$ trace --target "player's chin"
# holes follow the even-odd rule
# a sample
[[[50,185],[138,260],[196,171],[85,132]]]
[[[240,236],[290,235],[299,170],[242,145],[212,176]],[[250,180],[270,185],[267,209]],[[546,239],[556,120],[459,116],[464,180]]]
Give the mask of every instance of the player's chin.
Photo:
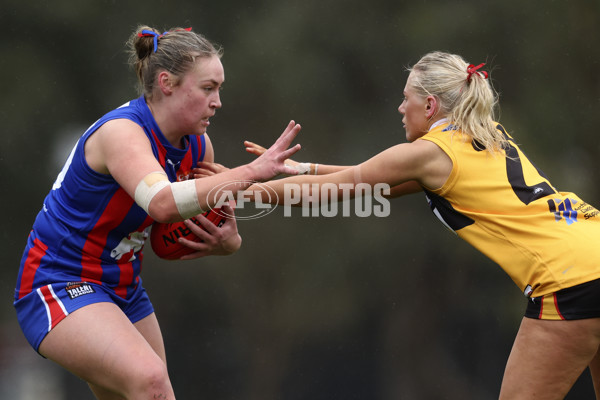
[[[194,130],[194,134],[198,136],[201,136],[207,133],[207,129],[205,128],[199,128]]]
[[[202,135],[206,133],[207,133],[208,128],[209,124],[208,125],[205,121],[201,121],[194,126],[193,129],[194,134],[198,135]]]

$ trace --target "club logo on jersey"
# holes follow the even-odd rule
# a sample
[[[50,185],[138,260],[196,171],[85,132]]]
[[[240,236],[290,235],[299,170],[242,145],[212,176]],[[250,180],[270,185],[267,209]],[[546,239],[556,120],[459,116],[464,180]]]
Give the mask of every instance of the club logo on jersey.
[[[140,251],[143,247],[145,242],[149,235],[149,227],[144,230],[140,232],[139,231],[130,233],[127,237],[123,238],[120,242],[116,247],[112,249],[111,253],[111,257],[118,261],[124,256],[125,256],[124,260],[128,260],[130,262],[136,259],[136,253]]]
[[[88,294],[95,293],[94,289],[91,285],[86,282],[69,282],[65,288],[66,291],[70,298],[70,299],[74,299],[81,296]]]
[[[445,132],[453,130],[458,130],[458,127],[456,125],[450,124],[441,131],[444,132]]]

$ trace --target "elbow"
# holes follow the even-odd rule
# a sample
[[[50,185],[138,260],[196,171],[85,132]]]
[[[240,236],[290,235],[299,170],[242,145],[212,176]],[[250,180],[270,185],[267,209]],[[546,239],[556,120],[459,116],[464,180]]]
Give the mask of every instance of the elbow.
[[[176,208],[173,210],[167,207],[161,207],[159,206],[153,207],[151,203],[148,214],[155,222],[164,223],[171,223],[180,221],[184,220],[179,213]]]
[[[197,196],[194,185],[191,192],[188,187],[179,187],[176,194],[173,188],[168,190],[164,188],[153,196],[148,205],[148,215],[157,222],[164,223],[169,223],[182,221],[192,216],[199,214],[203,212],[197,200]],[[184,204],[179,207],[176,201],[176,197]]]
[[[150,203],[148,209],[148,215],[155,221],[161,223],[169,223],[176,222],[185,220],[181,216],[172,197],[173,196],[166,196],[161,192],[154,197]],[[170,199],[167,197],[171,197]]]

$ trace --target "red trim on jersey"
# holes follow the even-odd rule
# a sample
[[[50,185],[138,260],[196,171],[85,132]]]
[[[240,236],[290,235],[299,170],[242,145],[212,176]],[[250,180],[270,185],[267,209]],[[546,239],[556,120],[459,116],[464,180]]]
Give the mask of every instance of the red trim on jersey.
[[[543,316],[544,300],[543,296],[541,297],[540,298],[540,310],[539,314],[538,319],[543,319],[542,316]]]
[[[188,150],[184,157],[181,161],[178,171],[176,173],[177,177],[177,181],[180,181],[188,179],[192,169],[197,166],[192,158],[193,156],[192,151]],[[166,167],[166,159],[167,151],[153,130],[151,130],[153,137],[158,149],[158,160],[161,166],[164,168]],[[197,157],[200,157],[203,151],[202,141],[200,137],[196,135],[190,135],[189,140],[196,140],[198,152]],[[191,148],[192,144],[190,143],[189,147]]]
[[[36,238],[34,241],[34,245],[28,252],[27,258],[24,264],[23,271],[21,278],[19,293],[19,299],[30,293],[33,289],[33,284],[36,272],[40,265],[42,259],[46,254],[47,249],[48,251],[48,246]]]
[[[82,271],[81,276],[82,280],[100,284],[102,284],[102,277],[103,271],[101,259],[102,254],[106,245],[108,234],[121,223],[133,205],[134,201],[121,187],[114,194],[94,227],[88,236],[82,250]]]
[[[51,285],[46,285],[38,289],[39,294],[45,304],[48,315],[49,321],[48,331],[55,327],[61,320],[65,318],[68,314],[62,303],[52,290]]]
[[[558,305],[556,291],[554,294],[553,292],[553,297],[556,311],[558,315],[561,319],[561,320],[565,320],[565,319],[561,313]]]
[[[177,181],[181,181],[189,179],[189,176],[191,172],[193,162],[192,157],[192,152],[188,151],[185,155],[181,162],[179,169],[177,173]]]
[[[158,151],[158,160],[161,166],[165,167],[167,150],[166,150],[153,130],[151,130],[151,132],[154,138],[155,144],[157,145]]]

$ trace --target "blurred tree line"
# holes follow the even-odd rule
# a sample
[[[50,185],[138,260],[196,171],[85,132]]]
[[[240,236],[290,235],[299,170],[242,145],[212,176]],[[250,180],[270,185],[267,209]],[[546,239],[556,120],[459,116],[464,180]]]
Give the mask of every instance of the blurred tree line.
[[[0,310],[0,398],[27,399],[34,386],[42,389],[46,399],[92,399],[84,384],[36,355],[24,342],[12,308],[14,282],[26,237],[45,196],[78,136],[101,115],[137,95],[134,74],[128,67],[124,43],[139,23],[165,30],[176,26],[191,27],[224,47],[225,85],[222,105],[209,130],[218,162],[232,167],[252,160],[241,145],[244,138],[269,145],[292,118],[304,125],[298,140],[304,146],[297,160],[341,164],[355,164],[404,139],[399,107],[408,67],[429,51],[440,50],[461,54],[470,63],[484,62],[500,95],[500,120],[560,190],[574,191],[593,204],[600,205],[598,127],[600,123],[600,52],[598,47],[600,7],[598,0],[498,1],[390,1],[350,2],[338,0],[277,1],[273,0],[204,2],[149,0],[139,2],[108,0],[74,2],[63,0],[34,4],[4,0],[0,6],[2,32],[0,64],[5,88],[0,101],[1,136],[0,161],[3,189],[2,253],[7,255],[0,276],[2,299]],[[143,278],[163,330],[173,384],[179,399],[492,399],[497,397],[505,362],[526,303],[518,289],[498,267],[448,232],[432,216],[422,195],[393,200],[390,217],[302,217],[299,210],[286,218],[280,208],[263,219],[238,222],[245,243],[234,256],[206,258],[191,262],[163,262],[147,246]],[[593,395],[589,379],[585,374],[568,397],[575,399]]]

